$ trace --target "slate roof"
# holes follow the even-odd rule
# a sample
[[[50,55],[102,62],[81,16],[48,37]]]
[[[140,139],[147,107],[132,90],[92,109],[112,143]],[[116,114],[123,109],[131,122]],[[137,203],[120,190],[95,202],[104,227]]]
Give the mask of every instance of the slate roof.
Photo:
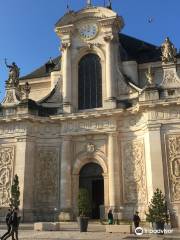
[[[119,40],[121,45],[120,48],[120,52],[122,60],[123,61],[135,60],[136,62],[140,64],[144,63],[151,62],[161,61],[161,48],[152,44],[146,42],[124,34],[119,34]]]
[[[161,51],[160,47],[154,45],[135,38],[121,33],[119,34],[120,48],[120,52],[122,61],[127,61],[134,60],[138,62],[139,64],[151,62],[161,61]],[[61,66],[61,56],[59,56],[53,59],[53,61],[54,65],[49,67],[48,68],[49,61],[45,63],[45,64],[29,74],[20,78],[20,80],[22,80],[36,78],[48,77],[49,76],[51,71],[54,70],[52,71],[60,70]],[[180,53],[176,56],[180,57]]]
[[[22,77],[19,79],[22,80],[35,78],[48,77],[50,74],[51,70],[56,71],[57,71],[61,69],[61,57],[59,56],[57,57],[52,60],[54,64],[50,63],[49,61],[47,62],[43,65],[29,74]]]

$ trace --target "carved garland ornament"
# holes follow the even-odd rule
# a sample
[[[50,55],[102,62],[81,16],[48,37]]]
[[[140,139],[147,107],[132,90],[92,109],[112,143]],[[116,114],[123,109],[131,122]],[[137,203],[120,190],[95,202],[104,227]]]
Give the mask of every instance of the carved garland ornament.
[[[35,190],[34,201],[35,205],[40,207],[55,206],[58,200],[58,173],[59,169],[58,158],[58,151],[56,148],[52,147],[45,147],[47,148],[42,148],[38,149],[36,157],[35,176],[35,181],[34,186]]]
[[[176,201],[180,201],[180,135],[175,135],[173,136],[169,136],[168,139],[168,159],[169,175],[170,183],[171,199],[173,202]]]
[[[11,182],[13,174],[13,170],[14,154],[14,147],[1,147],[0,150],[0,207],[8,207],[9,205],[10,194]]]
[[[142,140],[139,140],[135,141],[129,141],[124,144],[123,149],[123,165],[124,187],[124,202],[127,203],[132,203],[145,204],[147,201],[146,176],[145,170],[144,153],[144,141]]]

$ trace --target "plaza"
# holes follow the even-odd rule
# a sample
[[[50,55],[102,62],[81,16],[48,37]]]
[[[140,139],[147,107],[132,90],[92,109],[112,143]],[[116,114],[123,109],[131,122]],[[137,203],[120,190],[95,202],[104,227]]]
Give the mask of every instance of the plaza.
[[[100,240],[124,240],[122,239],[131,240],[135,240],[139,239],[146,240],[144,239],[155,240],[162,240],[160,239],[167,240],[179,240],[180,238],[180,233],[178,230],[174,230],[173,234],[162,235],[150,234],[146,234],[140,237],[138,237],[133,234],[106,233],[105,230],[105,226],[98,223],[90,223],[89,225],[88,232],[84,233],[80,233],[79,230],[77,223],[73,222],[74,223],[61,223],[61,226],[62,230],[60,231],[36,231],[32,230],[34,225],[30,224],[22,224],[20,227],[19,235],[19,239],[25,240],[32,239],[32,240],[39,239],[43,239],[54,240],[52,239],[61,240],[95,240],[93,239]],[[4,233],[5,229],[5,225],[4,224],[3,229],[3,231],[1,226],[0,234]]]

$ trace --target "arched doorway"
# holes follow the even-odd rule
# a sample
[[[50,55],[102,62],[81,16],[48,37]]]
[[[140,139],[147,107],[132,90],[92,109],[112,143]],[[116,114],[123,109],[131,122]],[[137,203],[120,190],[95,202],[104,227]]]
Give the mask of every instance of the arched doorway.
[[[88,191],[90,196],[91,206],[92,211],[91,209],[90,217],[93,219],[99,219],[100,217],[100,205],[104,205],[104,180],[102,175],[103,171],[103,170],[100,165],[99,165],[95,163],[89,163],[85,165],[84,165],[81,170],[80,172],[79,179],[79,187],[82,188],[86,188]]]

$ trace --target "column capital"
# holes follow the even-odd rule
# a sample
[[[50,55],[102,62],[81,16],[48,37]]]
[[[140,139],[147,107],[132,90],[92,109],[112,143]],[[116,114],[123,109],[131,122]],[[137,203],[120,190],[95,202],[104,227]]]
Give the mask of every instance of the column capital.
[[[118,132],[107,132],[108,137],[117,137],[118,136]]]
[[[162,124],[160,123],[157,123],[153,124],[147,124],[146,129],[148,131],[156,131],[160,130]]]
[[[62,51],[66,50],[70,48],[71,44],[70,42],[62,42],[61,47],[61,51]]]
[[[110,43],[114,38],[114,36],[112,35],[106,35],[105,37],[104,35],[104,40],[106,43]]]
[[[72,140],[72,136],[70,135],[66,135],[62,136],[62,142],[67,141],[71,141]]]

